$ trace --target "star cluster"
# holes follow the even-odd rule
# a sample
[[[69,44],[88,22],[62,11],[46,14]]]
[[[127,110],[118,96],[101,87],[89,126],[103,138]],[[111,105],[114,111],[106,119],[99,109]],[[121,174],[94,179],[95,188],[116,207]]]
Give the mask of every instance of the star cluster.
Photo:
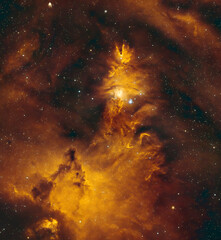
[[[138,239],[155,240],[217,240],[221,237],[220,196],[221,97],[220,67],[221,61],[221,5],[219,1],[201,0],[197,1],[169,0],[92,0],[58,0],[54,1],[36,0],[1,0],[0,5],[0,138],[0,239],[5,240],[43,239],[60,240]]]

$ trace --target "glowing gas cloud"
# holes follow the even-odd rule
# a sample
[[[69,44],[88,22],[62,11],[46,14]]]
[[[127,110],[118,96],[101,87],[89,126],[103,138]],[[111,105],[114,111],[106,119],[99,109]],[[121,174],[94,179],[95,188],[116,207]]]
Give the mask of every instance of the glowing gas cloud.
[[[3,0],[0,4],[0,95],[1,99],[0,108],[0,239],[7,240],[146,240],[215,240],[219,239],[220,169],[220,80],[220,21],[221,5],[216,1],[148,0],[148,1],[136,0],[109,1],[105,0],[83,1],[64,0],[50,1]]]
[[[39,204],[54,211],[59,211],[70,222],[76,227],[73,231],[78,239],[85,239],[89,237],[88,226],[95,227],[102,225],[103,231],[111,232],[111,239],[120,239],[125,236],[136,238],[142,238],[142,233],[135,228],[135,225],[143,225],[144,231],[147,231],[152,224],[145,226],[149,221],[149,201],[145,201],[150,193],[148,187],[151,177],[155,172],[163,173],[163,169],[160,167],[164,161],[164,157],[161,151],[162,146],[156,134],[140,130],[145,119],[148,118],[148,112],[149,104],[144,104],[140,108],[136,101],[140,102],[139,98],[148,99],[146,89],[142,87],[142,76],[138,71],[131,67],[136,65],[132,61],[133,51],[127,46],[123,45],[121,52],[117,46],[110,64],[110,71],[100,87],[100,94],[106,98],[106,104],[100,124],[100,129],[91,141],[86,151],[83,149],[78,150],[78,142],[75,149],[68,150],[61,162],[56,171],[49,176],[41,174],[39,182],[29,191],[14,190],[14,194],[18,197],[26,196],[35,204]],[[33,239],[40,237],[52,239],[59,239],[58,219],[50,218],[39,221],[26,231],[26,238]],[[135,211],[137,216],[133,220]],[[134,99],[132,104],[129,99]],[[119,90],[123,93],[118,95]],[[146,211],[142,211],[145,207]],[[122,226],[122,230],[118,229]]]

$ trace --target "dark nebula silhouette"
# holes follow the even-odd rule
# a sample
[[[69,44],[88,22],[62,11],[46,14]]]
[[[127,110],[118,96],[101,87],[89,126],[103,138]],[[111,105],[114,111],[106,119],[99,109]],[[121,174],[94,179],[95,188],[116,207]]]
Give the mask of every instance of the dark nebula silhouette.
[[[54,1],[32,0],[0,0],[0,183],[0,240],[38,239],[65,240],[133,239],[160,240],[219,240],[221,235],[220,199],[221,95],[221,5],[220,1],[201,0],[197,1],[169,0],[92,0],[58,0]]]

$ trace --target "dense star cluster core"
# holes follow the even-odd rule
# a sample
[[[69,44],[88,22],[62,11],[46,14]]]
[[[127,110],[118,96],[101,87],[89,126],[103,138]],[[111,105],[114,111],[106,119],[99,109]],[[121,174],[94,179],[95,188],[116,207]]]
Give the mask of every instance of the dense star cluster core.
[[[0,240],[197,240],[219,240],[221,235],[220,195],[221,117],[221,2],[216,0],[54,0],[0,0],[0,7],[0,187]]]

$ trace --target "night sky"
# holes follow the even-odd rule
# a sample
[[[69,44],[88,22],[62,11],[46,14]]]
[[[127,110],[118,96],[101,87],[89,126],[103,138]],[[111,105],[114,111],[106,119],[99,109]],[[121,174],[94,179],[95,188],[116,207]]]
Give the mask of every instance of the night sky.
[[[150,240],[219,240],[221,236],[221,166],[220,162],[221,148],[221,2],[217,0],[60,0],[53,1],[38,0],[0,0],[0,220],[0,240],[7,240]]]

